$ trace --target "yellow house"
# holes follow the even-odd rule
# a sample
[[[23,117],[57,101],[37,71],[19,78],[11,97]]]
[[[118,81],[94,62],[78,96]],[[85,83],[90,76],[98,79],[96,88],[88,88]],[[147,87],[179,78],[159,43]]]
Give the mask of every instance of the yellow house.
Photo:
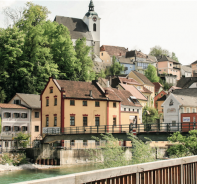
[[[141,112],[142,106],[134,100],[136,104],[131,101],[133,100],[127,99],[132,95],[127,91],[126,99],[127,103],[125,102],[124,97],[125,92],[120,94],[119,90],[108,87],[109,88],[102,88],[98,81],[86,82],[79,81],[59,80],[50,78],[44,89],[41,95],[41,120],[42,134],[44,134],[52,128],[56,129],[62,132],[66,130],[63,128],[73,127],[77,127],[111,125],[122,125],[128,124],[128,127],[131,122],[137,123],[141,121]],[[64,141],[62,139],[61,143],[62,147],[64,145]]]
[[[135,79],[138,83],[143,85],[143,87],[144,87],[150,91],[151,93],[151,94],[148,92],[149,93],[145,92],[145,94],[148,99],[148,105],[152,107],[154,107],[154,100],[153,100],[155,96],[155,85],[144,75],[136,71],[131,71],[128,75],[128,76],[126,77]]]

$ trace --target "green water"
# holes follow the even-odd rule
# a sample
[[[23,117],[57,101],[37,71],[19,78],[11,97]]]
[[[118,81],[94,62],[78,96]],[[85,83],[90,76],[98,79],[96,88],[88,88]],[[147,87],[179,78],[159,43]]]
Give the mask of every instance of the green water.
[[[1,172],[0,175],[0,184],[7,184],[20,182],[33,180],[38,179],[53,177],[57,176],[70,174],[82,172],[94,170],[99,169],[94,165],[90,165],[86,164],[84,165],[78,165],[66,166],[59,168],[55,169],[37,170],[29,170],[15,171]]]

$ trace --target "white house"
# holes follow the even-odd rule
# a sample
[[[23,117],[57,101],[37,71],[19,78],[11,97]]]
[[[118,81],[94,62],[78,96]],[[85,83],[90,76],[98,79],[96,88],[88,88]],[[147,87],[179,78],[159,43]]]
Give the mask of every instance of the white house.
[[[193,89],[190,88],[186,89],[181,89],[173,91],[167,98],[162,105],[164,114],[164,123],[169,123],[169,124],[173,131],[174,130],[180,130],[181,116],[182,113],[195,113],[197,109],[197,89]]]
[[[3,149],[5,148],[8,149],[11,147],[16,146],[16,145],[12,138],[16,136],[20,131],[22,131],[26,133],[30,133],[30,121],[31,117],[30,115],[30,111],[28,108],[15,104],[0,104],[0,108],[1,124],[2,130],[0,136],[1,134],[1,139],[0,144]]]

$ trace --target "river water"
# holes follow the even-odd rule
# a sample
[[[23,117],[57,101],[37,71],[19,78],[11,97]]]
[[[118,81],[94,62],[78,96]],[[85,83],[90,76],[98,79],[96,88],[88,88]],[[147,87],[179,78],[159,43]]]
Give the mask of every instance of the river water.
[[[64,166],[60,168],[53,169],[39,170],[30,170],[12,171],[4,172],[0,173],[0,184],[7,184],[20,182],[24,181],[28,181],[38,179],[53,177],[57,176],[70,174],[82,172],[94,170],[99,169],[95,166],[97,165],[80,164],[82,165],[76,165]]]

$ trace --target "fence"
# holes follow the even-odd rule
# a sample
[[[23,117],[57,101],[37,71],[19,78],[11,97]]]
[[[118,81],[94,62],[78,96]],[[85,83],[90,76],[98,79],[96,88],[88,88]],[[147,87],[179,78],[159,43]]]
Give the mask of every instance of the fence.
[[[187,132],[191,130],[196,130],[197,128],[197,123],[189,122],[191,123],[169,123],[145,124],[138,124],[132,125],[134,124],[118,125],[109,125],[93,126],[73,127],[69,127],[61,129],[62,128],[47,128],[45,127],[43,131],[43,134],[47,135],[62,134],[92,134],[97,133],[101,134],[102,133],[132,133],[135,128],[136,132],[136,133],[153,132],[174,132],[178,131],[183,132]]]
[[[99,170],[92,171],[74,174],[56,177],[37,180],[35,180],[28,182],[21,182],[17,184],[35,184],[33,183],[40,184],[49,184],[56,183],[61,184],[65,183],[74,184],[129,184],[197,184],[197,156],[189,156],[191,157],[186,157],[161,161],[152,162],[126,166]]]

